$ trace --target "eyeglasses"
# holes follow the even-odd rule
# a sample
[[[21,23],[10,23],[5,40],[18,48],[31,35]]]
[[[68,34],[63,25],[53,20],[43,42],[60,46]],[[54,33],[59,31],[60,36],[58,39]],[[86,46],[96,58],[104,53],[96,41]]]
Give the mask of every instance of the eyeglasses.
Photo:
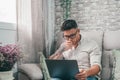
[[[67,35],[63,35],[64,39],[68,40],[70,39],[68,38],[73,39],[76,37],[77,31],[73,34]]]

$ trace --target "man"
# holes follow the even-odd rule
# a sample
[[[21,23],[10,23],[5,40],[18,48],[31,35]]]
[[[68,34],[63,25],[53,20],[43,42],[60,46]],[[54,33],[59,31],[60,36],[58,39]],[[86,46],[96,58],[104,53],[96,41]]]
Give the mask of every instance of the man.
[[[77,60],[78,65],[80,73],[79,71],[78,75],[77,73],[75,77],[77,80],[98,80],[98,73],[100,72],[101,68],[101,53],[99,47],[95,41],[85,39],[80,33],[80,28],[79,30],[77,24],[75,20],[67,20],[62,24],[61,31],[63,31],[63,36],[65,40],[61,45],[59,49],[55,52],[56,53],[52,55],[48,58],[51,59],[63,59],[63,58],[67,60]]]

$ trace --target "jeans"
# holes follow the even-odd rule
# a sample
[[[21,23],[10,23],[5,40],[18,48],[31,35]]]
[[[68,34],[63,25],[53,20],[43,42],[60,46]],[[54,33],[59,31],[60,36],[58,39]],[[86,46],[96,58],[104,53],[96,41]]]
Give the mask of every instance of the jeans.
[[[62,80],[58,78],[57,78],[53,78],[50,80]]]
[[[92,78],[91,76],[86,79],[88,80],[99,80],[97,78],[93,76]]]
[[[95,77],[88,77],[87,80],[99,80]],[[50,80],[62,80],[58,78],[57,78],[53,78]]]

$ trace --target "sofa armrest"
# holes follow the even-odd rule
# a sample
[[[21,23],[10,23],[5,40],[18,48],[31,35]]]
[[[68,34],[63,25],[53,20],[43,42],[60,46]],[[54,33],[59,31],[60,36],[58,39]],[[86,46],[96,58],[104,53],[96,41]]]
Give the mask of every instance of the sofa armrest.
[[[27,64],[22,64],[19,66],[18,67],[18,73],[19,75],[21,73],[23,75],[29,78],[28,80],[42,80],[43,77],[42,72],[40,66],[40,64],[36,64],[31,63]],[[19,78],[21,77],[18,75],[18,79]]]

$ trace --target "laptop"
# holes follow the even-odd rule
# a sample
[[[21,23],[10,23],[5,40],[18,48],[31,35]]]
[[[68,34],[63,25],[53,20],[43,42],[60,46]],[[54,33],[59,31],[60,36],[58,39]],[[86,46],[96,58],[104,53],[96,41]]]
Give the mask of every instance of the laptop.
[[[48,71],[50,75],[50,77],[55,78],[59,78],[63,80],[75,80],[75,75],[79,72],[78,65],[76,60],[51,60],[47,59],[45,60],[46,62],[46,66],[47,64]]]

